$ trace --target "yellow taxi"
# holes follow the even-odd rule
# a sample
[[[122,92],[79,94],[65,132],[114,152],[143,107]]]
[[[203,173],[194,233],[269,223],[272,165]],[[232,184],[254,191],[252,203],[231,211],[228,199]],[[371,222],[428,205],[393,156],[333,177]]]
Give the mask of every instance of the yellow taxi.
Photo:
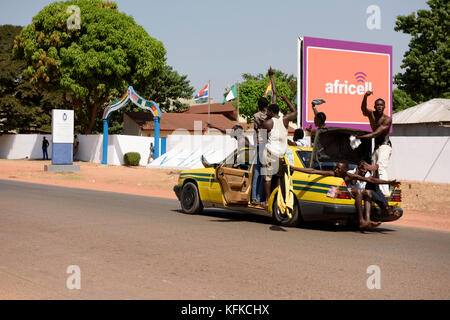
[[[283,226],[297,226],[303,222],[316,221],[330,221],[341,224],[354,223],[358,222],[355,204],[342,178],[337,177],[303,173],[295,170],[292,174],[294,199],[293,210],[287,214],[279,212],[277,200],[278,189],[276,181],[272,181],[272,190],[267,210],[260,205],[251,204],[251,192],[254,166],[256,153],[254,148],[244,148],[234,152],[221,162],[203,168],[182,171],[174,190],[180,202],[183,213],[199,213],[205,208],[223,208],[268,216],[273,218],[275,222]],[[302,168],[314,168],[322,170],[332,170],[337,162],[344,160],[348,162],[350,168],[354,168],[361,160],[365,160],[369,163],[372,150],[372,140],[361,140],[361,144],[354,150],[350,145],[350,136],[366,133],[357,129],[326,128],[318,131],[315,138],[314,148],[289,146],[285,156],[285,164],[283,170],[286,171],[289,165]],[[395,206],[398,213],[395,218],[383,216],[380,208],[373,203],[371,215],[372,221],[385,222],[396,220],[402,216],[401,201],[401,188],[391,188],[391,194],[388,202],[390,206]]]

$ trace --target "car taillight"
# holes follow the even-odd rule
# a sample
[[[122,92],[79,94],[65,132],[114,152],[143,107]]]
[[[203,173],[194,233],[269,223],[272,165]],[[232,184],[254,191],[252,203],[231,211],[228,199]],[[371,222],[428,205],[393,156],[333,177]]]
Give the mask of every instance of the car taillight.
[[[401,191],[400,189],[396,189],[392,192],[391,199],[390,197],[389,201],[396,202],[400,202],[402,201],[401,196]]]
[[[340,187],[338,187],[336,194],[336,198],[341,199],[351,199],[351,195],[347,188],[342,186]]]

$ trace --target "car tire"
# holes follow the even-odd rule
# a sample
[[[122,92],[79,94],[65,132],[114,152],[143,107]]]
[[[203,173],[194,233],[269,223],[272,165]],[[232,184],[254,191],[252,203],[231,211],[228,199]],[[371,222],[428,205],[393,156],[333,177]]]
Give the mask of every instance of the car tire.
[[[281,214],[278,207],[277,202],[277,194],[274,198],[273,207],[272,206],[273,211],[272,211],[275,222],[280,225],[286,227],[295,227],[300,225],[302,221],[300,213],[298,201],[294,193],[291,191],[293,193],[294,199],[294,205],[293,212],[291,212],[292,217],[290,219],[287,214]]]
[[[184,213],[193,214],[201,213],[203,209],[203,206],[201,202],[197,186],[194,182],[187,182],[183,187],[181,191],[180,200],[181,207]]]

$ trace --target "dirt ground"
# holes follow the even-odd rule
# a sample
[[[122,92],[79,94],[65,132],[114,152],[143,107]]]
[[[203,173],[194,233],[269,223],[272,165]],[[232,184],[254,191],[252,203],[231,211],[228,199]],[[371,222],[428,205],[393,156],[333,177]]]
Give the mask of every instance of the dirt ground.
[[[44,172],[44,164],[51,164],[51,161],[31,160],[10,160],[0,159],[0,179],[14,180],[19,181],[87,189],[99,190],[176,199],[172,188],[177,182],[180,170],[151,169],[140,167],[116,166],[112,165],[104,166],[100,164],[81,162],[74,162],[81,167],[80,172],[66,173]],[[411,181],[402,181],[402,206],[404,210],[403,218],[391,224],[404,225],[450,231],[450,184],[430,183]]]

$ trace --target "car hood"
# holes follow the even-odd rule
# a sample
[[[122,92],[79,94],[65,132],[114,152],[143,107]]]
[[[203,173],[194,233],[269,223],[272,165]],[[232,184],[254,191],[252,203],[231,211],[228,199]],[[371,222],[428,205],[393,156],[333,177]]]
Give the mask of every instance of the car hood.
[[[358,147],[354,149],[350,146],[350,136],[352,135],[356,136],[368,133],[369,132],[354,129],[338,128],[322,128],[317,131],[315,140],[314,142],[311,167],[316,163],[330,162],[347,161],[351,164],[358,164],[362,159],[370,163],[372,147],[372,139],[363,139]]]

